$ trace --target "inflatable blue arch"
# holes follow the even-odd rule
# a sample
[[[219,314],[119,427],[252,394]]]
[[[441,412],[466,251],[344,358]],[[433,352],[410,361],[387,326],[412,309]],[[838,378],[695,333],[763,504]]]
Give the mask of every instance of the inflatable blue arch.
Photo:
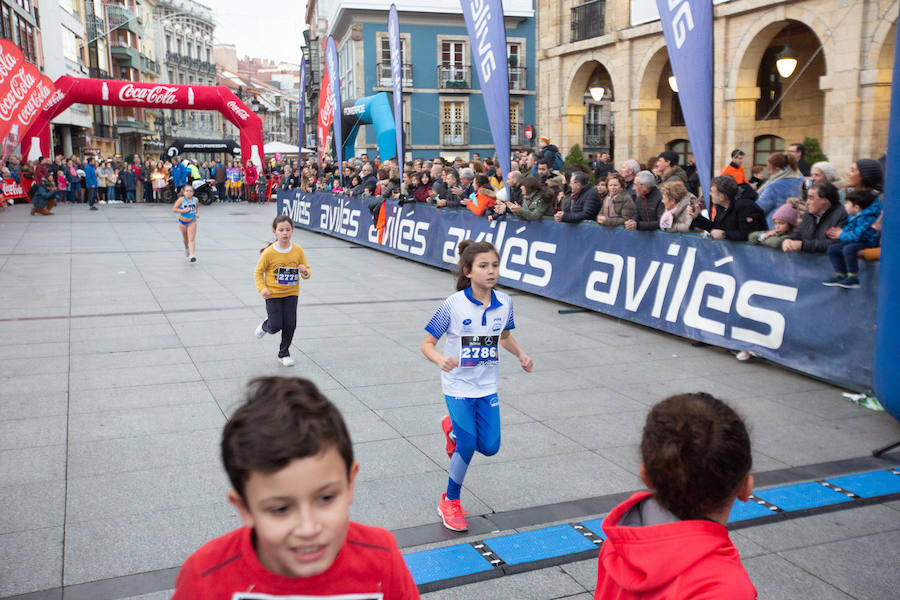
[[[341,113],[342,119],[342,131],[346,132],[342,153],[345,160],[355,157],[355,143],[360,127],[369,124],[374,125],[376,136],[378,153],[381,160],[397,158],[396,139],[396,128],[392,109],[387,93],[381,92],[374,95],[346,101],[343,105]]]

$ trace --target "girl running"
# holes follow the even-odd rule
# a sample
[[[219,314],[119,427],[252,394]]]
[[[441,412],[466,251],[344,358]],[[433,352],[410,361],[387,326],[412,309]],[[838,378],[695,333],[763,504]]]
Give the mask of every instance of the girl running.
[[[531,372],[534,363],[519,346],[510,333],[515,326],[512,300],[507,294],[494,290],[499,270],[499,256],[492,243],[464,240],[459,245],[459,262],[457,292],[446,299],[425,328],[427,333],[421,347],[422,353],[442,370],[442,386],[449,414],[440,421],[446,438],[446,450],[450,460],[449,479],[446,493],[442,495],[438,508],[445,527],[454,531],[465,531],[469,528],[460,501],[460,491],[466,471],[476,450],[486,456],[494,455],[500,447],[500,417],[497,390],[499,363],[498,343],[517,357],[525,372]],[[436,349],[436,343],[446,333],[444,355]]]
[[[258,340],[264,337],[266,333],[275,334],[281,331],[281,343],[278,355],[279,362],[286,367],[294,366],[294,361],[290,355],[290,347],[296,326],[299,289],[299,278],[308,279],[310,275],[310,269],[303,250],[298,244],[292,243],[293,226],[291,218],[286,215],[278,215],[273,222],[273,232],[275,236],[275,242],[262,249],[254,274],[257,290],[266,301],[267,319],[258,326],[255,333]]]
[[[193,186],[187,185],[183,187],[181,194],[176,200],[173,206],[173,212],[179,214],[178,220],[179,228],[182,234],[185,250],[185,254],[191,263],[196,262],[195,253],[195,243],[198,213],[198,205],[197,200],[194,196]]]
[[[704,392],[673,396],[655,405],[647,416],[640,447],[642,462],[639,474],[650,492],[638,492],[611,511],[601,524],[606,537],[600,551],[595,599],[726,598],[736,600],[756,600],[757,594],[725,527],[735,499],[748,500],[753,487],[751,446],[747,429],[740,417],[728,405]]]

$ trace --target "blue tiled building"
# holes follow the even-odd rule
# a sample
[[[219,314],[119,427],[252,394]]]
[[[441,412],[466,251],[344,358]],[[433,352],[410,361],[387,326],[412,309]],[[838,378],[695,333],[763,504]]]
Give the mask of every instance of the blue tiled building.
[[[406,158],[444,156],[470,158],[475,152],[485,156],[493,154],[494,148],[477,74],[472,70],[469,40],[459,1],[420,0],[407,2],[397,0],[403,57],[404,92],[403,115]],[[354,99],[392,90],[387,24],[390,1],[378,0],[361,1],[310,0],[307,13],[311,31],[311,44],[323,42],[329,34],[334,36],[338,47],[342,99]],[[509,69],[511,144],[513,150],[532,145],[525,137],[525,127],[536,123],[536,49],[534,0],[507,0],[504,4]],[[360,131],[356,144],[356,153],[375,153],[375,131],[369,124]]]

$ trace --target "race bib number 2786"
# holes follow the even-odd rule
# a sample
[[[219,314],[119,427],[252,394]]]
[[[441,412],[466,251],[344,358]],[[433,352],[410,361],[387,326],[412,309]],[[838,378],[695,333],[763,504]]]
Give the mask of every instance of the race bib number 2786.
[[[461,336],[460,367],[474,367],[480,364],[494,364],[498,362],[498,346],[499,336]]]

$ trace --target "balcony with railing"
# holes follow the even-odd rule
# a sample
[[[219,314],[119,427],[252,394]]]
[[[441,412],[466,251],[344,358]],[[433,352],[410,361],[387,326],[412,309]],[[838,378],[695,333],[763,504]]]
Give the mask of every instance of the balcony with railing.
[[[103,19],[92,14],[85,17],[85,33],[88,39],[91,40],[101,37],[106,33],[106,24]]]
[[[446,121],[441,124],[441,146],[463,146],[468,144],[468,123],[456,121]]]
[[[108,72],[97,67],[89,67],[88,71],[90,78],[101,79],[109,79],[109,74]]]
[[[512,147],[523,146],[527,144],[524,136],[524,124],[516,122],[510,122],[510,143]]]
[[[129,31],[137,35],[141,35],[142,19],[132,11],[122,6],[114,5],[106,5],[106,10],[107,20],[111,28],[116,28]]]
[[[141,61],[141,71],[146,74],[151,74],[159,77],[161,70],[159,64],[148,57],[142,54],[140,57]]]
[[[376,65],[377,69],[377,87],[393,88],[391,62],[381,62]],[[402,80],[402,85],[404,89],[413,88],[412,68],[412,64],[401,64]]]
[[[471,88],[471,77],[470,66],[466,65],[453,65],[447,66],[441,65],[437,67],[438,75],[438,87],[441,89],[467,89]]]
[[[605,18],[606,0],[592,0],[571,8],[571,36],[570,41],[574,42],[600,36],[604,34],[605,24]]]
[[[527,67],[522,67],[510,65],[508,68],[509,74],[509,90],[527,90]]]
[[[120,40],[111,40],[109,44],[111,56],[115,60],[121,61],[131,68],[136,69],[140,69],[140,60],[138,51],[127,42]]]
[[[608,148],[609,144],[609,126],[607,123],[589,122],[585,122],[584,127],[584,138],[583,140],[585,148]]]

